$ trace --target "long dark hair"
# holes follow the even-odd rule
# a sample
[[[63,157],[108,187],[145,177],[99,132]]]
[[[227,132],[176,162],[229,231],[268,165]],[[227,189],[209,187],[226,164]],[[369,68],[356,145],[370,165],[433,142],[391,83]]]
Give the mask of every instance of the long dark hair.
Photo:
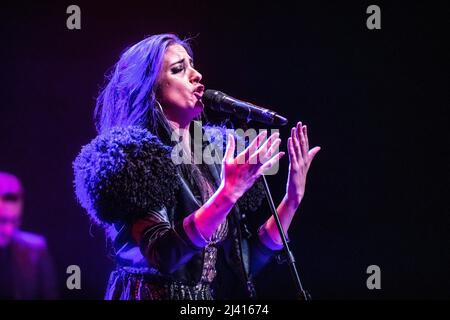
[[[176,44],[182,45],[192,57],[193,53],[188,40],[182,40],[174,34],[161,34],[148,37],[125,50],[118,61],[106,77],[107,83],[98,96],[94,116],[97,133],[107,133],[112,127],[141,126],[147,128],[153,135],[168,134],[160,130],[170,131],[170,126],[157,104],[156,98],[157,90],[157,78],[163,64],[165,52],[169,46]]]
[[[97,99],[94,117],[96,128],[99,134],[108,132],[114,127],[140,126],[146,128],[153,134],[159,137],[163,143],[174,146],[175,142],[171,141],[172,130],[166,117],[158,105],[156,98],[158,87],[157,78],[162,66],[165,52],[169,46],[176,44],[182,45],[193,59],[193,52],[188,39],[184,40],[173,34],[160,34],[148,37],[125,50],[107,78],[107,84],[101,91]],[[207,184],[211,181],[211,177],[208,173],[205,166],[200,166],[181,164],[180,169],[183,177],[190,183],[199,189],[203,201],[209,198],[211,188]],[[195,120],[200,120],[205,117],[204,112]]]

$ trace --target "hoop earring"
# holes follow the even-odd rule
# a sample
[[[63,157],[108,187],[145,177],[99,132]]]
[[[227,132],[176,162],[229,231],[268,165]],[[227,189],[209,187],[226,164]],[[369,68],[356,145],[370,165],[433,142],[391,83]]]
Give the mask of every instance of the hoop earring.
[[[155,104],[156,102],[157,106],[163,115],[164,113],[162,107],[158,100],[155,99]]]

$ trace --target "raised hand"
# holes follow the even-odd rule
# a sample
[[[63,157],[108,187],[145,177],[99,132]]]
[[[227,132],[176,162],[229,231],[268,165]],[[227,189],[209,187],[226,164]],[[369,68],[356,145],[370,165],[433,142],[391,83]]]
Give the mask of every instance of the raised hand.
[[[254,183],[258,177],[273,166],[285,153],[281,152],[274,154],[281,142],[278,131],[273,134],[263,143],[264,139],[267,135],[267,131],[263,131],[255,138],[247,148],[234,158],[235,147],[236,145],[233,135],[228,135],[228,140],[226,149],[222,164],[222,183],[232,201],[237,201]]]
[[[316,154],[320,151],[321,147],[315,147],[309,150],[309,144],[307,132],[307,126],[303,124],[299,121],[296,126],[291,129],[291,135],[288,139],[288,151],[290,164],[286,190],[286,197],[289,202],[297,206],[299,205],[304,195],[307,174],[311,164]]]

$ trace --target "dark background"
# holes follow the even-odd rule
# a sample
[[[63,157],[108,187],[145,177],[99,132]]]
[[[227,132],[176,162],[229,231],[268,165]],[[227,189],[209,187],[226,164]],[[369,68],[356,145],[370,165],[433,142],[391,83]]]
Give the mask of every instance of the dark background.
[[[125,48],[149,35],[172,31],[182,37],[197,36],[193,42],[196,66],[202,74],[206,86],[278,111],[290,120],[289,126],[281,130],[284,148],[290,127],[299,119],[308,125],[310,144],[322,147],[309,172],[306,195],[289,233],[304,285],[315,299],[450,298],[449,254],[448,155],[448,53],[444,48],[448,43],[449,9],[438,3],[403,1],[396,4],[364,1],[347,4],[332,1],[294,4],[271,1],[252,4],[173,1],[120,2],[37,2],[1,5],[1,39],[0,170],[13,172],[22,179],[26,190],[24,229],[46,235],[57,266],[61,295],[65,299],[102,299],[112,263],[103,231],[92,225],[74,197],[71,164],[81,147],[95,136],[92,118],[95,97],[103,82],[103,75],[117,60]],[[289,299],[295,296],[287,266],[273,263],[258,278],[260,297]],[[78,264],[82,271],[82,290],[69,291],[65,288],[66,266]],[[286,157],[277,176],[268,178],[277,204],[284,192],[288,163]],[[382,30],[366,29],[366,7],[377,3],[381,8]],[[81,7],[81,30],[67,30],[66,7],[75,3]],[[373,263],[381,268],[381,290],[368,290],[366,268]]]

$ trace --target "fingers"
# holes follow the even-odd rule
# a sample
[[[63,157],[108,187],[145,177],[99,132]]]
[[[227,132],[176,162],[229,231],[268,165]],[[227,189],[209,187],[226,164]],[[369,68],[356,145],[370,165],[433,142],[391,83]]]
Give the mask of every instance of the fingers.
[[[257,176],[261,175],[262,174],[271,168],[285,155],[285,152],[280,152],[275,155],[269,160],[260,167],[257,172]]]
[[[316,147],[310,150],[309,149],[309,141],[307,131],[307,126],[302,124],[302,122],[298,122],[296,126],[291,129],[291,138],[288,138],[288,149],[291,163],[295,161],[300,162],[304,161],[304,162],[308,167],[316,154],[320,151],[320,147]],[[289,139],[292,141],[289,143]]]
[[[290,163],[296,164],[297,163],[297,159],[294,148],[293,138],[291,137],[289,137],[288,140],[288,145],[287,143],[289,159]]]
[[[269,147],[269,151],[268,149],[267,152],[260,157],[260,161],[262,165],[263,164],[267,162],[275,153],[278,149],[278,148],[281,143],[281,139],[277,138]]]
[[[309,151],[308,154],[309,158],[309,162],[308,166],[309,166],[316,155],[321,149],[321,147],[315,147]]]
[[[266,140],[264,140],[267,134],[266,130],[260,132],[247,148],[238,155],[235,160],[233,157],[236,147],[236,142],[233,135],[228,135],[228,140],[226,150],[224,157],[225,161],[230,162],[236,161],[241,164],[248,162],[250,164],[259,164],[253,169],[259,172],[263,172],[272,166],[280,158],[286,153],[282,152],[275,156],[273,156],[281,142],[279,138],[279,132],[275,132]],[[315,147],[309,151],[309,141],[308,137],[307,126],[302,124],[302,122],[298,122],[296,126],[291,129],[291,135],[288,139],[287,146],[290,163],[296,165],[304,165],[309,166],[316,155],[321,149],[320,147]]]
[[[267,135],[267,131],[265,130],[261,132],[257,135],[257,136],[250,144],[247,148],[238,155],[239,160],[244,161],[238,163],[244,163],[246,159],[250,158],[250,157],[258,148],[266,136]]]
[[[226,149],[224,156],[224,161],[225,159],[226,163],[230,163],[232,162],[234,158],[235,142],[234,137],[232,134],[228,134],[228,139]]]
[[[306,147],[306,141],[303,130],[302,122],[298,122],[296,127],[296,131],[300,145],[300,150],[302,154],[303,159],[306,161],[307,159],[307,154],[308,150]]]
[[[305,124],[303,127],[303,133],[305,140],[305,149],[308,150],[309,150],[309,141],[307,133],[307,127]]]
[[[297,162],[302,162],[303,160],[303,158],[300,144],[299,139],[299,137],[297,133],[297,128],[295,127],[291,129],[291,137],[293,142],[295,157],[296,155]]]
[[[262,165],[265,162],[270,159],[276,147],[281,143],[281,139],[277,138],[279,137],[279,132],[275,132],[275,133],[271,135],[259,149],[250,157],[249,162],[251,164],[257,164],[258,159]]]

